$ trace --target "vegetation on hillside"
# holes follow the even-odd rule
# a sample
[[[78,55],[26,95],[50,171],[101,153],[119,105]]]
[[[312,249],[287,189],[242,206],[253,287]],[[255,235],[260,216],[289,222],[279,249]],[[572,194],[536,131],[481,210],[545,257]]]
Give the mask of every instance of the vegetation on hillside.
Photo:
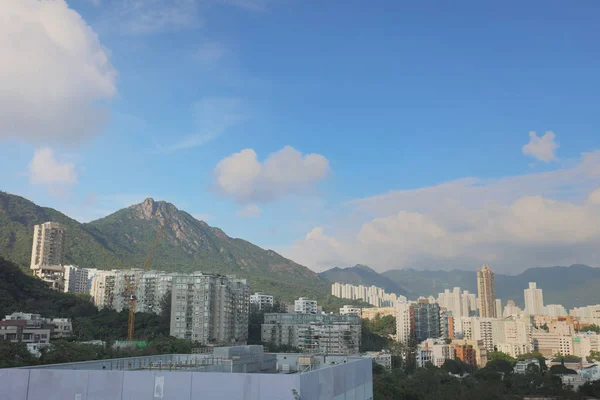
[[[0,258],[0,317],[19,311],[30,313],[36,313],[49,318],[61,317],[72,318],[74,335],[79,340],[89,340],[93,339],[110,340],[123,339],[127,337],[128,311],[118,312],[112,310],[99,310],[90,302],[89,298],[66,293],[60,293],[49,289],[45,283],[38,279],[24,273],[17,265]],[[168,336],[169,332],[169,319],[168,314],[159,315],[148,313],[137,313],[135,326],[136,338],[143,339],[150,339]]]
[[[253,291],[264,291],[290,301],[300,296],[311,297],[319,301],[326,310],[339,308],[338,304],[355,304],[349,300],[336,302],[330,295],[330,282],[319,278],[316,273],[283,257],[272,250],[265,250],[244,240],[229,237],[220,229],[197,220],[187,213],[166,202],[158,202],[148,199],[143,203],[120,210],[104,218],[86,224],[82,224],[53,209],[40,207],[24,198],[0,192],[0,255],[27,269],[30,259],[34,225],[49,221],[56,221],[66,226],[67,232],[65,251],[65,263],[78,265],[82,267],[106,269],[141,267],[154,241],[157,232],[166,217],[170,223],[157,247],[150,269],[178,272],[200,271],[210,273],[231,274],[248,279]]]

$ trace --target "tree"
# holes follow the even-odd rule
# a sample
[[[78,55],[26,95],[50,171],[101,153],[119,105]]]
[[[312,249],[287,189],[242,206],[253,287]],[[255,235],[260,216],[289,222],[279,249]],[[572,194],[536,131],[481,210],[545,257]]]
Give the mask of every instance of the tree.
[[[586,383],[580,387],[579,391],[582,395],[589,396],[595,398],[600,398],[600,380],[596,380],[596,381]]]
[[[514,364],[506,359],[501,358],[497,358],[487,362],[485,369],[506,374],[511,374],[514,368]]]
[[[585,326],[578,330],[580,332],[591,332],[600,333],[600,326],[599,326],[595,324],[590,324],[592,325]]]
[[[504,360],[509,362],[513,364],[517,362],[514,358],[507,354],[499,351],[488,352],[488,364],[490,362],[489,361],[500,360]]]
[[[25,343],[13,343],[9,341],[0,340],[0,368],[13,368],[37,364],[38,360],[29,351]]]
[[[470,373],[473,369],[471,366],[459,359],[447,359],[442,366],[442,369],[452,374],[457,375],[463,375],[467,373]]]

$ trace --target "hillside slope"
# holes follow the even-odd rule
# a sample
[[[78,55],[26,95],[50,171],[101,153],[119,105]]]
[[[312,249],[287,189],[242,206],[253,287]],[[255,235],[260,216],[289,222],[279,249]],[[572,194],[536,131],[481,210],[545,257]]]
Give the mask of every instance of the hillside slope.
[[[166,202],[147,199],[141,203],[118,211],[102,219],[83,224],[51,208],[41,207],[22,197],[0,192],[0,256],[12,261],[25,268],[29,267],[34,225],[49,221],[54,221],[64,224],[67,229],[65,263],[79,265],[83,267],[104,269],[141,267],[164,220],[168,217],[168,225],[153,258],[151,269],[179,272],[201,271],[235,275],[250,280],[252,291],[266,291],[288,301],[301,296],[309,296],[336,306],[336,301],[330,297],[330,282],[319,278],[315,272],[288,259],[271,250],[265,250],[244,240],[230,237],[220,229],[197,220],[187,213]]]
[[[68,231],[65,249],[65,262],[91,267],[122,267],[121,261],[111,249],[105,246],[103,236],[92,227],[86,227],[75,220],[51,208],[41,207],[22,197],[0,192],[0,255],[24,267],[28,267],[30,263],[33,235],[33,226],[49,221],[54,221],[65,225]]]

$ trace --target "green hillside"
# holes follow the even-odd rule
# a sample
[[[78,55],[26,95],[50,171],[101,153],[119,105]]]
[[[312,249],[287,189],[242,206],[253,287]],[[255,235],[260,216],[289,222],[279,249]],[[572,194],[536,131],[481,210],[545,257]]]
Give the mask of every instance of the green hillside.
[[[316,298],[326,309],[334,309],[348,302],[330,297],[330,282],[320,278],[311,270],[283,257],[274,251],[263,249],[244,240],[230,237],[220,229],[197,220],[187,213],[166,202],[147,199],[142,203],[118,211],[104,218],[88,223],[82,224],[53,209],[41,207],[22,197],[0,192],[0,256],[12,261],[25,268],[29,267],[33,235],[33,225],[53,220],[67,226],[65,262],[83,267],[106,269],[141,267],[164,220],[169,221],[153,258],[151,269],[179,272],[201,271],[235,275],[249,280],[252,291],[265,291],[287,301],[303,296]]]

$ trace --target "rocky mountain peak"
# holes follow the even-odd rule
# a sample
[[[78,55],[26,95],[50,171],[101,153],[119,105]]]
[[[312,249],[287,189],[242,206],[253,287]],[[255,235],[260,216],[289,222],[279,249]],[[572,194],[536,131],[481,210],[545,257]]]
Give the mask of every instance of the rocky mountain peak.
[[[136,217],[140,219],[145,219],[147,220],[156,218],[163,219],[168,216],[171,217],[178,211],[176,207],[172,204],[164,201],[156,201],[152,198],[147,198],[141,203],[137,205],[133,206],[136,211]]]

